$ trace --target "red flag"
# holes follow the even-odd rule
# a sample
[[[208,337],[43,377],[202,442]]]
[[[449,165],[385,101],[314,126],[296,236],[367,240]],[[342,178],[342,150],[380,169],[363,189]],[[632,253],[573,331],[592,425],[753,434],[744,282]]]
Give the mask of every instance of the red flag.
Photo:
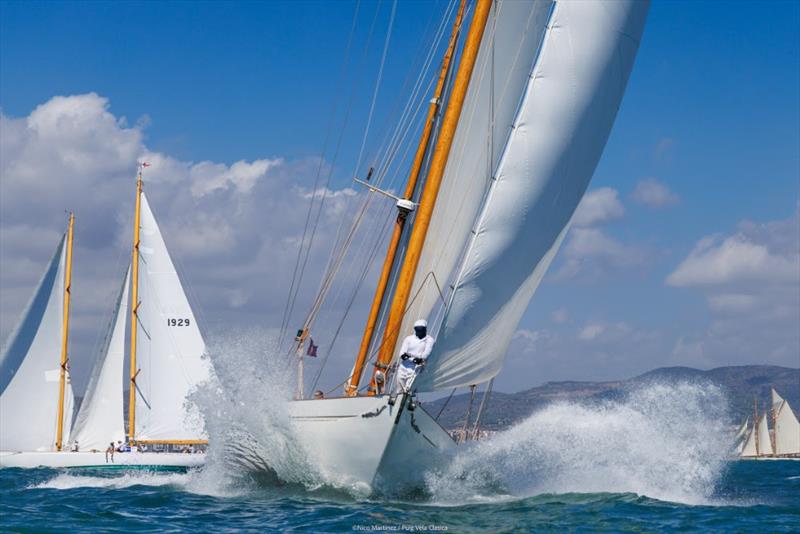
[[[151,164],[146,162],[142,162],[141,165],[144,168],[151,166]]]
[[[307,356],[313,357],[317,357],[317,353],[318,345],[314,345],[313,338],[310,338],[308,350],[307,348]]]

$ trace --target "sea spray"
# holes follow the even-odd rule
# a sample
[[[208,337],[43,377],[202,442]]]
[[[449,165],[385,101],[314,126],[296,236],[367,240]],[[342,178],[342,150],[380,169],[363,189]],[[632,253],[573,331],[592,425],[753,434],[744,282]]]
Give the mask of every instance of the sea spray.
[[[719,388],[711,384],[680,382],[676,383],[650,383],[627,392],[620,400],[593,403],[556,402],[536,412],[515,426],[484,441],[469,444],[460,451],[448,467],[427,477],[429,490],[437,502],[462,503],[507,498],[519,498],[545,493],[633,493],[663,500],[693,504],[709,502],[725,467],[729,446],[729,420],[726,399]]]
[[[292,483],[314,488],[322,482],[301,441],[296,436],[288,411],[288,403],[292,397],[286,354],[279,354],[273,336],[258,330],[241,330],[214,336],[207,350],[214,368],[214,377],[194,393],[191,400],[203,411],[210,444],[206,467],[192,480],[194,489],[216,493],[239,491],[247,486]]]

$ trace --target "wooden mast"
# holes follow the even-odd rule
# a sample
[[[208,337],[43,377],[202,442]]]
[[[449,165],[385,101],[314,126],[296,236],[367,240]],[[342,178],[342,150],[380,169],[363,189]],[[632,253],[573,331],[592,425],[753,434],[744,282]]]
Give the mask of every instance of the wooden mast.
[[[135,410],[136,388],[136,377],[138,373],[136,358],[136,350],[138,323],[138,310],[139,306],[138,293],[139,248],[140,240],[140,219],[142,184],[142,165],[140,164],[137,178],[134,223],[131,271],[131,323],[130,346],[130,378],[128,436],[129,442],[135,442]]]
[[[67,247],[66,254],[65,284],[64,288],[63,307],[62,338],[60,361],[59,395],[58,402],[57,436],[55,445],[57,451],[61,451],[63,446],[63,430],[65,395],[67,373],[68,367],[68,347],[69,319],[71,288],[72,255],[74,226],[74,214],[70,211],[69,218],[68,229],[66,243]]]
[[[392,302],[377,361],[373,373],[388,366],[392,359],[395,346],[403,319],[433,211],[471,77],[491,6],[492,0],[477,0],[473,17],[466,39],[449,101],[447,106],[426,182],[424,187],[402,267]]]
[[[760,456],[760,447],[759,438],[760,422],[758,418],[758,406],[757,399],[754,395],[754,424],[755,440],[756,456]]]
[[[393,264],[395,260],[403,229],[409,212],[399,207],[399,211],[387,251],[378,284],[374,296],[359,350],[350,380],[346,387],[346,395],[351,396],[356,395],[367,357],[368,351],[388,284]],[[466,0],[461,0],[452,30],[448,46],[444,56],[437,84],[428,111],[424,127],[410,172],[403,198],[411,201],[414,193],[429,144],[434,123],[440,107],[446,79],[454,52],[465,9]],[[374,385],[370,388],[370,394],[374,393]]]

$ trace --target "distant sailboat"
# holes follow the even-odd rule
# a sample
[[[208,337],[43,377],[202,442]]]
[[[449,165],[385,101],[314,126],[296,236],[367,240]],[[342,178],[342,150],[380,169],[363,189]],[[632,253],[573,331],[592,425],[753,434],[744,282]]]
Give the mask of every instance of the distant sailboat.
[[[205,346],[194,316],[151,209],[143,192],[140,166],[137,190],[132,261],[116,300],[104,348],[93,369],[85,397],[75,421],[72,441],[79,444],[80,452],[43,452],[51,449],[2,448],[11,451],[29,451],[0,456],[0,467],[100,467],[133,468],[191,467],[203,464],[204,456],[165,452],[130,452],[115,454],[113,463],[107,462],[104,452],[109,445],[127,439],[128,443],[153,447],[201,445],[207,443],[203,420],[195,408],[188,407],[188,394],[211,375],[209,362],[203,358]],[[128,431],[124,428],[123,395],[126,322],[130,317],[131,355]]]
[[[800,459],[800,425],[788,402],[779,395],[776,390],[772,387],[770,409],[759,416],[758,411],[758,403],[754,400],[754,421],[758,422],[749,430],[738,455],[744,459]],[[771,419],[774,429],[770,432],[769,423]]]

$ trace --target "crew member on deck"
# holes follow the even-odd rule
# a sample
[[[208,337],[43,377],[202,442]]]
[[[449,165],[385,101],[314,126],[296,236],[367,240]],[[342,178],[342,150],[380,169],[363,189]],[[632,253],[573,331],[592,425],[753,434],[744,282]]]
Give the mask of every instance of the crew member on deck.
[[[401,344],[400,355],[400,363],[397,372],[395,394],[402,392],[408,393],[416,376],[423,368],[429,355],[431,354],[435,341],[433,337],[427,334],[427,321],[424,319],[419,319],[414,324],[414,334],[406,337]]]

